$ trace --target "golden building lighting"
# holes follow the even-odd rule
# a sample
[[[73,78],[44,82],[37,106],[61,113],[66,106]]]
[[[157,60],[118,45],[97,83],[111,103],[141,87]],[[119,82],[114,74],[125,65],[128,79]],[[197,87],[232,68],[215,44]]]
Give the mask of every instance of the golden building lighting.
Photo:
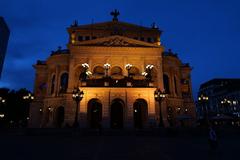
[[[118,18],[119,12],[115,11],[110,13],[113,17],[112,21],[84,25],[80,25],[76,22],[67,29],[69,36],[67,49],[63,49],[59,48],[55,51],[53,51],[46,61],[38,61],[34,66],[36,73],[34,91],[35,96],[31,105],[30,118],[29,123],[31,127],[62,127],[73,124],[75,117],[75,113],[78,113],[78,122],[80,127],[85,128],[96,128],[100,125],[105,128],[140,128],[157,127],[160,121],[161,113],[164,126],[168,126],[191,125],[195,118],[195,108],[192,95],[191,78],[191,66],[187,63],[182,63],[178,56],[170,50],[164,52],[164,47],[160,44],[161,32],[154,24],[150,27],[145,27],[119,21]],[[78,112],[76,112],[76,103],[72,100],[72,95],[74,88],[79,88],[84,94],[79,103]],[[161,99],[160,103],[156,101],[154,93],[156,89],[167,94]]]

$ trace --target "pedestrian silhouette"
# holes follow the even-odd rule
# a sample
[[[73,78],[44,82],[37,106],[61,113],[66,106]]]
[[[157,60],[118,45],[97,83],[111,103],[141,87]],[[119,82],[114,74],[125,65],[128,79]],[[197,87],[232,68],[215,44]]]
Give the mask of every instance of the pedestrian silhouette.
[[[218,145],[217,140],[217,136],[215,131],[210,125],[209,130],[209,145],[211,150],[216,150]]]

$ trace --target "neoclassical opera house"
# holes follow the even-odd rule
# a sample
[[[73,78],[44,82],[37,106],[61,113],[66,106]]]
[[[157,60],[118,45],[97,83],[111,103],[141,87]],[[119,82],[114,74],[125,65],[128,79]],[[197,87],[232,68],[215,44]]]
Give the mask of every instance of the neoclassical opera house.
[[[114,15],[112,21],[84,25],[80,25],[76,22],[67,29],[69,35],[69,39],[66,50],[59,48],[51,53],[50,57],[45,61],[38,61],[34,66],[36,73],[34,89],[35,98],[30,107],[30,127],[57,127],[72,126],[76,117],[80,127],[87,128],[97,128],[100,123],[103,128],[138,128],[157,127],[161,122],[166,126],[172,126],[191,125],[195,118],[195,108],[192,95],[191,78],[191,68],[188,63],[182,63],[176,54],[169,50],[165,52],[160,40],[161,32],[154,24],[150,27],[146,27],[119,21],[117,16],[120,13],[115,11],[110,15]],[[78,104],[73,97],[73,91],[78,88],[82,93]]]

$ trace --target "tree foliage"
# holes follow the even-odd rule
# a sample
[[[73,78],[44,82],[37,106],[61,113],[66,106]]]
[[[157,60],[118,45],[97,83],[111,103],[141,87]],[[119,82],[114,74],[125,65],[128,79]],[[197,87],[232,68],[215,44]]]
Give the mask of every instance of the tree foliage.
[[[30,101],[31,100],[22,98],[32,92],[24,88],[17,90],[18,91],[7,89],[9,88],[0,88],[0,99],[2,99],[0,102],[0,114],[4,115],[4,117],[0,118],[0,123],[1,127],[23,127],[27,126],[27,122],[29,118],[29,111]]]

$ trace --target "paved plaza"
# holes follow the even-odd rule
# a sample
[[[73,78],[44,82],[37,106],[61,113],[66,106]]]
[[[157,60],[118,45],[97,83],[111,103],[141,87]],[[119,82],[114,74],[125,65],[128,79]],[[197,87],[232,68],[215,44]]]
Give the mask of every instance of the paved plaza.
[[[0,145],[1,159],[5,160],[12,159],[22,159],[24,160],[29,159],[33,160],[38,159],[43,159],[41,160],[50,159],[55,160],[66,159],[70,160],[74,159],[79,160],[126,160],[130,159],[149,160],[162,160],[185,159],[202,160],[211,159],[224,160],[239,159],[239,147],[240,137],[236,135],[222,136],[219,139],[219,146],[217,151],[210,151],[208,144],[208,138],[204,136],[190,136],[186,135],[172,136],[164,136],[137,134],[127,134],[119,135],[115,134],[109,135],[104,134],[100,136],[97,131],[96,134],[84,135],[80,135],[77,133],[62,135],[7,135],[5,134],[0,136],[1,141]]]

